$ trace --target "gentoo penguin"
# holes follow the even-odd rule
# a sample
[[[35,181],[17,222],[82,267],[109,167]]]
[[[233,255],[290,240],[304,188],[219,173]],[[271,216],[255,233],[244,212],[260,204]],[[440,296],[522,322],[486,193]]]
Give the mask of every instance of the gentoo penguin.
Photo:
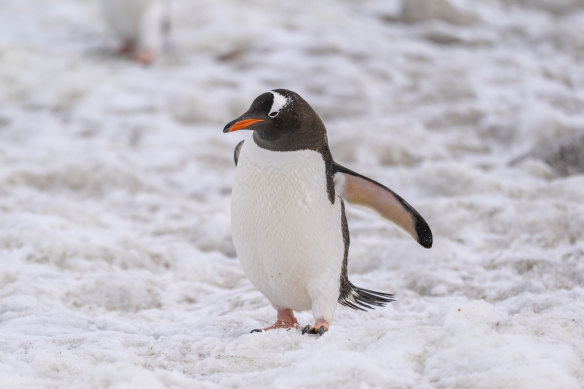
[[[107,23],[116,36],[121,40],[120,54],[128,54],[138,61],[145,64],[150,64],[154,59],[156,55],[162,48],[164,37],[168,32],[170,22],[169,9],[171,0],[100,0],[102,13]]]
[[[272,326],[251,332],[280,328],[302,328],[302,333],[317,333],[321,335],[328,330],[338,303],[357,310],[371,309],[393,301],[393,295],[360,288],[350,282],[347,275],[347,266],[349,247],[349,233],[343,201],[370,208],[405,230],[425,248],[432,247],[432,233],[427,223],[413,207],[398,195],[383,185],[340,165],[333,160],[328,144],[325,126],[317,114],[305,100],[296,93],[285,89],[277,89],[262,94],[255,99],[248,111],[225,126],[224,133],[245,129],[252,130],[254,135],[236,145],[234,155],[236,170],[233,186],[231,208],[232,238],[244,272],[260,292],[264,294],[277,311],[277,320]],[[315,324],[300,327],[292,311],[310,310],[314,313]]]

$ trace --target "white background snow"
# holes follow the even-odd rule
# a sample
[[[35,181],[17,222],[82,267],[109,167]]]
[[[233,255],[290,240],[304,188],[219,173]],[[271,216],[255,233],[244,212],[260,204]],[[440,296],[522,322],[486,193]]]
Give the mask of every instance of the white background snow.
[[[290,388],[583,388],[584,370],[584,174],[561,174],[555,166],[530,156],[511,162],[532,150],[584,132],[584,3],[579,0],[492,0],[410,1],[403,9],[398,1],[252,1],[222,0],[173,1],[172,51],[148,68],[114,55],[117,42],[105,26],[94,0],[0,0],[0,388]],[[349,208],[351,237],[350,278],[358,286],[396,294],[397,301],[382,309],[361,313],[339,306],[330,331],[320,338],[289,330],[250,335],[249,330],[274,323],[275,311],[243,275],[230,238],[229,202],[233,174],[232,150],[243,134],[222,134],[223,125],[245,111],[256,96],[275,87],[296,90],[319,112],[327,127],[333,156],[339,162],[394,189],[418,209],[434,230],[435,246],[426,251],[404,233],[371,214]],[[297,315],[302,325],[312,321],[310,312]]]

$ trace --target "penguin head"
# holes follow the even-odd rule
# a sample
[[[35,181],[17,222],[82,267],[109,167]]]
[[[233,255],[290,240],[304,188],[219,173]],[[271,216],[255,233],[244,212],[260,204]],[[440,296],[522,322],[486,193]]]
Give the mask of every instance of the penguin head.
[[[278,89],[261,94],[254,100],[247,112],[229,123],[223,129],[224,133],[245,129],[254,131],[254,140],[261,147],[276,151],[291,151],[307,149],[319,149],[328,145],[325,127],[320,118],[308,103],[295,92],[283,89]]]

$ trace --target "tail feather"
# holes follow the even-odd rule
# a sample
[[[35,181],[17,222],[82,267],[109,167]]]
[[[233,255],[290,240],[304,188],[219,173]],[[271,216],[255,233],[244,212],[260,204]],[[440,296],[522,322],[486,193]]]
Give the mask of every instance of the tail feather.
[[[348,279],[348,288],[344,288],[344,293],[341,294],[338,301],[340,304],[356,310],[366,311],[368,309],[375,309],[375,307],[382,307],[395,300],[392,294],[383,293],[361,288],[354,286]]]

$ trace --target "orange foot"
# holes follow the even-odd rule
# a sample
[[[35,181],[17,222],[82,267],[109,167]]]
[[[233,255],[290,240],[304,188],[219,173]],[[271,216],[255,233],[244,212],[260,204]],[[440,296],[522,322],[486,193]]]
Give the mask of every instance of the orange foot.
[[[317,319],[315,322],[314,326],[308,325],[305,326],[302,331],[302,334],[308,333],[311,334],[318,334],[321,336],[324,332],[328,331],[329,326],[328,322],[323,319]]]
[[[294,317],[292,309],[284,309],[282,310],[278,310],[276,322],[271,326],[261,329],[255,329],[250,332],[252,333],[265,331],[280,328],[288,328],[286,329],[294,328],[298,329],[302,328],[298,324],[297,319]]]
[[[153,62],[154,58],[154,55],[152,51],[148,49],[143,49],[139,51],[134,55],[134,59],[144,65],[149,65]]]

